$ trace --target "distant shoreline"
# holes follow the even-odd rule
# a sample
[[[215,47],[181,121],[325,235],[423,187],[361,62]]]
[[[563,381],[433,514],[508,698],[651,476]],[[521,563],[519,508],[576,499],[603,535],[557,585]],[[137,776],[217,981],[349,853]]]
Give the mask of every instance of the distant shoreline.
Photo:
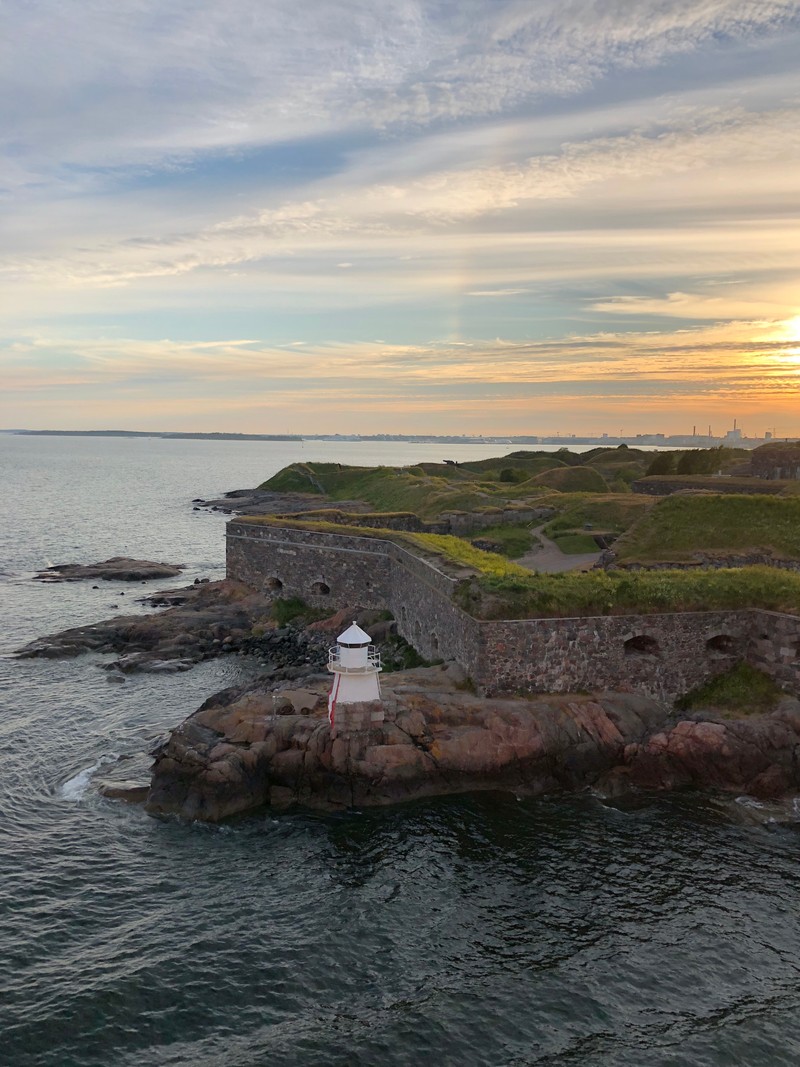
[[[224,433],[138,431],[116,430],[37,430],[15,429],[2,432],[18,436],[98,437],[178,439],[290,441],[303,441],[302,435]]]
[[[116,429],[98,430],[35,430],[14,428],[0,430],[0,434],[23,436],[150,438],[174,440],[249,441],[324,441],[362,443],[387,442],[449,445],[499,445],[522,446],[538,445],[570,447],[575,446],[636,447],[645,449],[660,448],[686,449],[716,447],[722,445],[734,448],[753,449],[765,443],[782,443],[796,438],[737,438],[732,440],[701,435],[681,435],[667,436],[660,434],[638,435],[617,437],[508,435],[492,436],[376,434],[256,434],[228,432],[193,432],[137,431]]]

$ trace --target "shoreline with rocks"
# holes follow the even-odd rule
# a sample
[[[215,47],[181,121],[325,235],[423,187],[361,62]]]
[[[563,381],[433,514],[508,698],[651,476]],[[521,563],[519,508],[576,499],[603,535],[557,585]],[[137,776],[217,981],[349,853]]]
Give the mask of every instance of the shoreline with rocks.
[[[381,702],[348,706],[348,714],[366,726],[332,731],[327,714],[328,678],[308,677],[300,687],[266,691],[258,684],[224,691],[207,700],[156,748],[151,780],[144,802],[147,812],[215,823],[267,807],[282,811],[295,806],[325,811],[394,804],[419,798],[487,790],[534,796],[593,790],[606,797],[679,789],[710,789],[774,800],[800,789],[800,770],[795,754],[800,744],[800,701],[787,697],[772,714],[728,722],[705,714],[686,719],[647,697],[621,693],[484,698],[469,692],[450,664],[401,672],[384,679]]]
[[[456,663],[417,667],[383,675],[381,705],[353,706],[353,722],[370,726],[332,730],[327,715],[327,651],[341,629],[354,618],[367,627],[392,666],[404,666],[392,620],[375,611],[343,610],[328,618],[280,625],[273,616],[273,600],[231,579],[154,592],[140,600],[164,609],[151,615],[122,616],[40,638],[16,652],[20,658],[59,658],[99,651],[117,657],[104,666],[110,680],[121,681],[138,672],[173,673],[220,655],[256,656],[265,673],[256,681],[215,694],[174,729],[154,751],[150,782],[108,782],[99,790],[110,797],[143,802],[148,813],[214,822],[269,806],[283,810],[296,805],[323,810],[397,803],[418,797],[498,789],[526,796],[592,790],[612,797],[649,790],[712,789],[772,800],[800,791],[800,701],[787,695],[770,713],[733,720],[708,709],[688,716],[640,695],[621,693],[481,697]]]

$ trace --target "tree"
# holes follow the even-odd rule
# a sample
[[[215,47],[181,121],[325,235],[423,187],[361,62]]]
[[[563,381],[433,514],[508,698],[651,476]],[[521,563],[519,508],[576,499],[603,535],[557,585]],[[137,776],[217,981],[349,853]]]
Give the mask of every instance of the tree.
[[[708,449],[691,450],[683,453],[678,461],[677,474],[711,474],[719,470],[723,463],[725,450],[722,446]]]
[[[655,475],[664,475],[673,474],[675,467],[675,458],[673,452],[661,452],[656,454],[646,471],[646,476]]]
[[[693,475],[706,473],[705,468],[706,463],[703,450],[692,450],[682,453],[677,464],[677,473],[681,475]]]

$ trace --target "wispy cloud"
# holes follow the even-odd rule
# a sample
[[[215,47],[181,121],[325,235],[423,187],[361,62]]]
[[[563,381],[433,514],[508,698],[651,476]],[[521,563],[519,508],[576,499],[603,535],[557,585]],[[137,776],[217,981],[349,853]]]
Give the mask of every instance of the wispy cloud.
[[[235,429],[237,423],[225,415],[241,404],[251,405],[259,398],[284,412],[279,429],[312,429],[299,422],[327,397],[332,413],[313,416],[313,426],[334,431],[343,411],[371,412],[363,429],[379,430],[382,410],[401,411],[411,395],[420,410],[469,408],[480,398],[491,397],[495,433],[509,416],[517,419],[520,397],[556,405],[538,421],[552,432],[568,407],[553,398],[595,399],[600,408],[591,415],[596,429],[620,396],[634,404],[637,418],[661,397],[670,396],[679,407],[702,402],[714,407],[724,402],[756,417],[770,405],[789,418],[800,377],[798,342],[779,338],[775,323],[730,323],[666,333],[605,333],[528,343],[500,340],[462,345],[443,341],[420,346],[372,343],[312,345],[277,349],[246,338],[214,343],[141,342],[129,339],[66,339],[38,336],[16,341],[6,353],[9,411],[54,394],[77,396],[88,390],[123,389],[129,400],[145,389],[133,407],[143,411],[148,392],[165,390],[198,407],[219,399],[217,428]],[[418,412],[405,412],[405,429],[412,430]]]
[[[597,217],[626,205],[629,212],[638,202],[647,217],[619,227],[618,239],[621,244],[659,222],[663,228],[663,242],[668,245],[681,225],[668,211],[678,198],[718,211],[750,206],[760,187],[767,196],[794,196],[800,156],[800,106],[755,115],[738,110],[728,115],[683,115],[681,129],[659,129],[565,145],[557,155],[529,158],[518,164],[439,172],[402,184],[358,185],[354,174],[347,187],[315,199],[290,201],[257,212],[224,219],[194,232],[177,230],[147,234],[59,254],[19,256],[12,254],[0,259],[0,272],[11,280],[35,279],[54,284],[104,286],[256,263],[277,256],[348,252],[397,256],[410,245],[423,249],[429,237],[441,243],[443,233],[456,249],[459,236],[467,232],[476,247],[487,243],[487,233],[498,247],[525,238],[540,246],[553,239],[552,222],[545,227],[540,205],[550,204],[549,217],[568,223],[573,208],[559,208],[559,202],[581,200],[581,242],[591,246],[597,225],[587,231],[585,213],[592,208]],[[475,232],[473,222],[482,218],[495,229]],[[710,248],[726,235],[703,237]],[[335,263],[338,268],[355,266],[349,260]],[[734,229],[747,239],[738,219]],[[561,243],[566,249],[569,239],[562,231]]]
[[[64,167],[180,166],[204,153],[237,150],[345,129],[425,125],[499,114],[545,96],[564,96],[584,91],[612,72],[653,67],[721,39],[740,42],[794,25],[799,10],[795,0],[605,0],[540,0],[535,4],[509,0],[469,0],[456,6],[437,0],[347,0],[345,4],[305,0],[301,18],[291,0],[234,0],[222,6],[209,0],[173,0],[168,9],[153,0],[133,0],[121,7],[104,0],[41,0],[35,5],[17,5],[5,9],[0,88],[7,103],[8,182],[62,174]]]

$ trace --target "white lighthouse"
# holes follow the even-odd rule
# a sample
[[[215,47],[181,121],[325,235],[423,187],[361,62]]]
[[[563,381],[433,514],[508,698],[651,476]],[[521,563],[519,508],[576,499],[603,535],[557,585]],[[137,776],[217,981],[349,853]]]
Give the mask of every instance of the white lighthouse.
[[[337,638],[337,644],[329,649],[328,669],[335,675],[328,703],[330,724],[334,727],[336,706],[381,700],[379,676],[382,669],[379,653],[371,642],[370,636],[354,622],[351,626]]]

